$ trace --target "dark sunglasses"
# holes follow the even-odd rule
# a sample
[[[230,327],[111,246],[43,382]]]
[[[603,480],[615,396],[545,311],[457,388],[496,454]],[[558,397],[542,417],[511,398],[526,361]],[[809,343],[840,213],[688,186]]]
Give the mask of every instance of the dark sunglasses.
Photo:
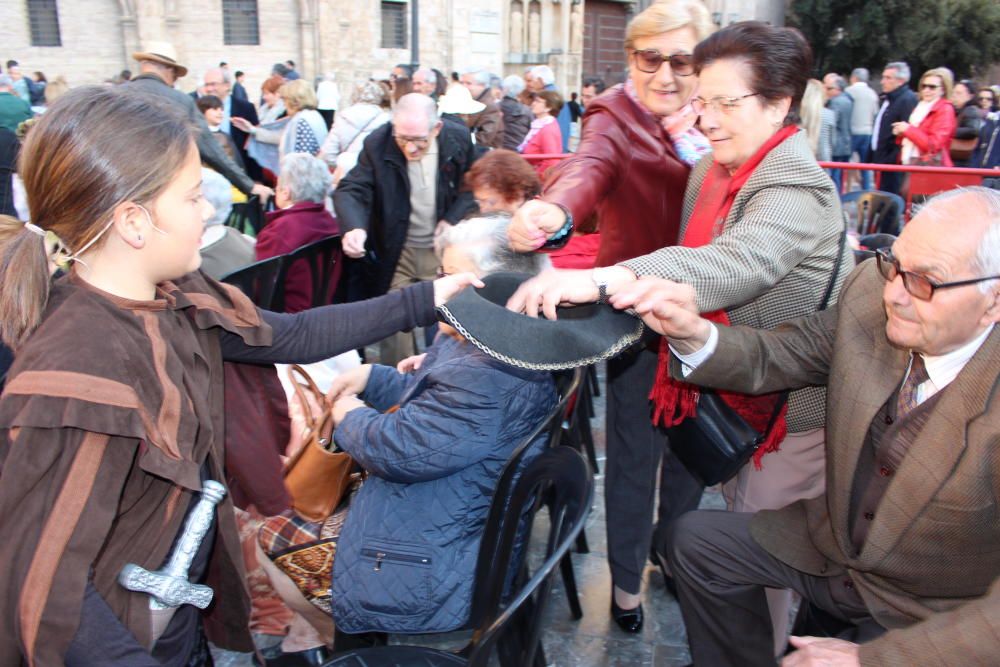
[[[937,283],[920,274],[902,270],[898,261],[889,250],[879,249],[876,253],[877,266],[882,277],[889,282],[893,281],[897,276],[901,276],[904,288],[912,296],[921,300],[930,300],[936,290],[951,288],[975,284],[989,280],[1000,279],[1000,275],[945,283]]]
[[[941,87],[941,86],[934,84],[921,84],[920,87],[922,89],[937,89]]]
[[[691,54],[678,53],[666,56],[656,49],[632,50],[636,60],[636,66],[643,73],[656,73],[665,62],[669,64],[673,73],[679,76],[689,76],[694,73],[693,58]]]

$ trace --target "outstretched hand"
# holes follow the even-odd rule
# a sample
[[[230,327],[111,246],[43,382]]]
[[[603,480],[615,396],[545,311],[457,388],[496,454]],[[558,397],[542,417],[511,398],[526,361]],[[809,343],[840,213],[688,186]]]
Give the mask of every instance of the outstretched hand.
[[[538,200],[530,200],[521,206],[514,214],[508,227],[508,238],[511,248],[518,252],[530,252],[536,250],[544,244],[549,236],[555,233],[565,224],[566,214],[556,205]]]
[[[449,275],[439,278],[433,281],[435,306],[441,306],[458,293],[470,285],[480,288],[486,286],[474,273],[468,272]]]
[[[645,277],[620,289],[608,300],[614,307],[620,309],[632,308],[645,324],[658,333],[667,337],[678,352],[685,354],[696,351],[707,342],[711,329],[711,324],[699,315],[694,287],[660,278]]]
[[[781,663],[781,667],[860,667],[859,646],[848,641],[832,638],[813,637],[809,636],[801,637],[792,636],[789,641],[797,650],[784,658]]]
[[[547,319],[553,320],[557,319],[556,308],[561,305],[583,304],[597,301],[599,295],[597,286],[594,282],[589,270],[564,270],[550,269],[521,284],[507,302],[506,307],[515,312],[522,312],[531,317],[538,317],[539,309]]]

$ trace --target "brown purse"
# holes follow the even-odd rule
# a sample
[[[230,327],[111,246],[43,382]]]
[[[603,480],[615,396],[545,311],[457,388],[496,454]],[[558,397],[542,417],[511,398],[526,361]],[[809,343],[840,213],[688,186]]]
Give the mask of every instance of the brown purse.
[[[334,450],[332,404],[304,369],[297,365],[291,365],[288,372],[298,398],[302,404],[306,425],[302,438],[303,444],[285,465],[284,481],[292,500],[292,507],[300,516],[311,521],[324,521],[339,505],[351,486],[351,477],[356,467],[350,455],[345,452]]]
[[[950,155],[953,162],[965,162],[971,158],[978,144],[978,137],[973,137],[965,139],[953,138],[950,147]]]

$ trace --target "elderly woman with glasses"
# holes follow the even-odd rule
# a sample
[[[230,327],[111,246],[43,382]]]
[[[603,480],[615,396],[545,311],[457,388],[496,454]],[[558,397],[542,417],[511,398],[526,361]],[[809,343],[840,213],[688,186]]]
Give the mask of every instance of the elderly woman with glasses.
[[[833,299],[853,260],[840,250],[843,228],[839,198],[831,180],[817,164],[804,133],[797,128],[798,111],[812,66],[812,52],[801,34],[792,29],[773,27],[759,22],[738,22],[710,36],[694,48],[694,68],[699,77],[698,93],[691,103],[714,150],[695,166],[687,187],[680,244],[590,271],[553,271],[542,275],[516,293],[507,307],[554,317],[554,307],[561,302],[583,303],[608,298],[640,279],[664,281],[665,289],[680,288],[676,283],[695,285],[700,309],[717,322],[771,328],[790,318],[817,310],[829,288]],[[791,392],[780,418],[755,456],[723,489],[730,509],[744,511],[782,507],[796,499],[818,495],[824,489],[824,395],[821,389],[809,388]],[[669,379],[670,351],[661,343],[659,365],[650,404],[637,396],[657,424],[672,426],[691,416],[696,400],[691,386]],[[730,395],[723,398],[759,432],[764,432],[779,396]],[[626,476],[613,478],[609,468],[606,484],[609,496],[620,492],[623,485],[640,485],[652,495],[654,457],[633,460]],[[777,653],[783,646],[788,614],[773,610]],[[657,532],[656,551],[661,554],[665,531]],[[616,307],[632,305],[616,299]]]
[[[957,127],[955,108],[949,100],[952,92],[953,78],[951,71],[945,68],[935,68],[924,73],[919,82],[919,101],[907,121],[893,122],[892,131],[902,148],[900,155],[901,164],[953,166],[949,149]]]
[[[585,266],[606,266],[677,243],[685,188],[692,165],[709,149],[707,140],[694,128],[696,120],[689,103],[697,84],[691,58],[695,45],[714,29],[707,8],[697,0],[671,0],[655,3],[635,17],[627,28],[624,47],[628,63],[628,79],[588,103],[583,119],[582,138],[575,154],[549,170],[541,197],[526,203],[515,216],[510,233],[513,248],[523,251],[535,250],[545,242],[545,234],[566,227],[567,248],[592,241],[586,233],[600,230],[596,260],[591,253]],[[615,592],[611,607],[613,619],[627,632],[639,632],[643,621],[639,603],[643,568],[650,550],[656,476],[665,442],[650,422],[647,401],[657,367],[655,346],[635,349],[608,363],[607,403],[607,473],[608,553]],[[667,451],[660,502],[661,523],[697,507],[702,488]]]

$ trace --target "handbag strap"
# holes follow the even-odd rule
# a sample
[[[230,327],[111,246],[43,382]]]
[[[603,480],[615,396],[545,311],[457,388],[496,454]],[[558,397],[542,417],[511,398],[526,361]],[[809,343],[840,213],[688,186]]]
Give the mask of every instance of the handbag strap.
[[[299,365],[293,364],[288,367],[288,375],[294,390],[299,399],[307,425],[311,430],[316,428],[322,416],[315,415],[308,409],[309,403],[306,389],[311,393],[323,412],[328,412],[330,406],[327,397],[319,388],[306,370]],[[298,380],[305,381],[305,385]]]
[[[820,304],[818,310],[822,311],[826,309],[835,286],[846,243],[846,235],[847,231],[845,225],[840,234],[837,254],[833,273],[827,286]],[[761,439],[761,441],[765,440],[776,423],[779,416],[788,398],[789,392],[785,390],[776,402],[771,416]]]

